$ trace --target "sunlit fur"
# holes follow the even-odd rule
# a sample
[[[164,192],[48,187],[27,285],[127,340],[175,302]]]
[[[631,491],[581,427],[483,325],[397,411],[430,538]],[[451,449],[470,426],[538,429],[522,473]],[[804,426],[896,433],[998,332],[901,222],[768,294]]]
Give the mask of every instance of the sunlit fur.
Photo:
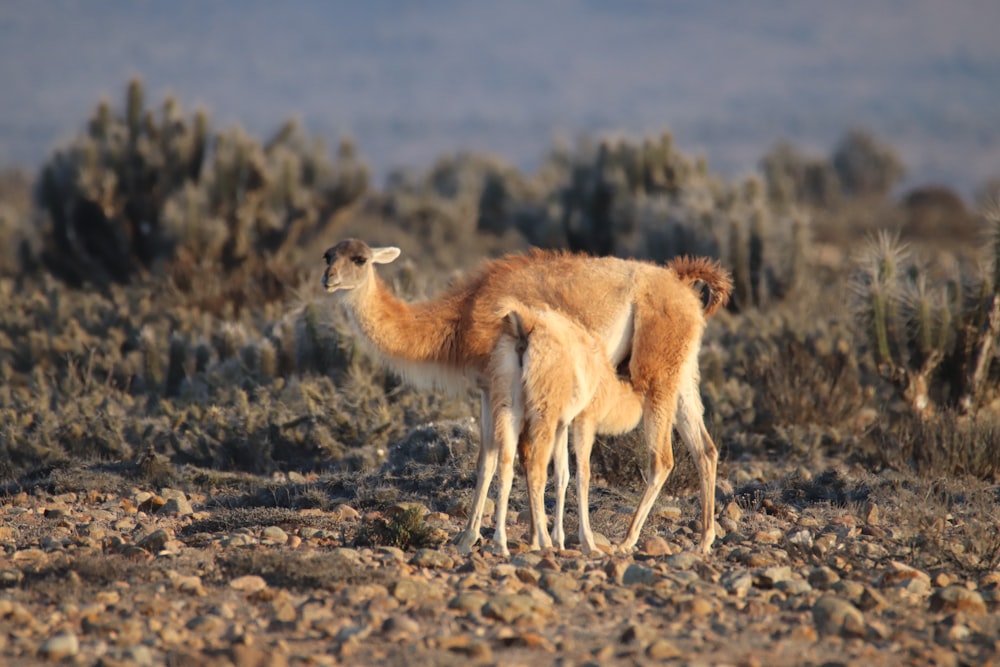
[[[475,495],[467,527],[458,542],[460,550],[469,551],[478,539],[489,482],[501,464],[500,488],[509,487],[510,480],[504,477],[516,452],[517,433],[510,412],[511,388],[490,380],[491,359],[502,331],[502,318],[497,315],[504,299],[514,298],[530,308],[547,306],[574,320],[599,341],[613,367],[629,357],[628,372],[634,387],[643,397],[643,426],[651,461],[647,485],[621,547],[633,548],[652,505],[673,466],[671,434],[676,414],[693,426],[680,431],[696,462],[700,474],[703,530],[701,549],[706,553],[714,540],[714,497],[717,451],[703,426],[698,392],[683,383],[699,347],[706,319],[694,283],[704,281],[712,296],[708,307],[717,307],[726,301],[732,288],[728,274],[710,260],[682,258],[665,267],[651,263],[540,250],[490,261],[433,300],[407,304],[395,297],[374,271],[374,264],[391,262],[400,254],[397,248],[372,248],[359,240],[346,240],[327,250],[323,285],[328,292],[339,292],[359,332],[386,363],[414,381],[428,381],[446,387],[472,379],[481,389],[482,438]],[[505,532],[498,516],[495,548],[506,553]]]

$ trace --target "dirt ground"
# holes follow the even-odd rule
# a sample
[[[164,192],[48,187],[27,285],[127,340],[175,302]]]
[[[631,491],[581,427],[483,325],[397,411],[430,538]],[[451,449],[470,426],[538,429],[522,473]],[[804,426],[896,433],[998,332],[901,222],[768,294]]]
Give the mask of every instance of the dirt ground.
[[[527,552],[521,542],[527,527],[521,477],[513,501],[511,558],[489,553],[490,526],[474,553],[461,556],[450,543],[463,527],[474,467],[471,452],[454,452],[439,463],[404,463],[391,456],[381,469],[352,475],[279,475],[266,479],[187,469],[166,470],[161,480],[128,466],[91,465],[53,470],[7,484],[0,500],[0,661],[13,666],[49,661],[83,665],[264,665],[387,664],[432,665],[636,664],[829,665],[845,664],[978,665],[995,663],[1000,647],[1000,541],[996,526],[997,488],[981,483],[930,483],[889,472],[877,476],[833,461],[812,473],[796,465],[722,462],[719,489],[719,537],[710,556],[697,555],[697,493],[675,488],[659,500],[635,554],[588,557],[575,550]],[[594,527],[612,542],[623,535],[638,492],[607,487],[598,480],[592,493]],[[575,513],[567,517],[567,533],[575,534]]]

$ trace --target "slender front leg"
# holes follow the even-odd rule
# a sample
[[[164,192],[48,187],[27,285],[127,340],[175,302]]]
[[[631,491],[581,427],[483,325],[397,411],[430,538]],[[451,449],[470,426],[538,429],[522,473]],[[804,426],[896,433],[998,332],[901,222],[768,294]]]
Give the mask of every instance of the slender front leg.
[[[466,528],[458,537],[457,548],[460,553],[469,553],[479,538],[479,534],[489,486],[496,471],[498,454],[495,442],[493,412],[490,391],[483,389],[480,394],[481,403],[480,420],[481,441],[477,465],[477,482]]]

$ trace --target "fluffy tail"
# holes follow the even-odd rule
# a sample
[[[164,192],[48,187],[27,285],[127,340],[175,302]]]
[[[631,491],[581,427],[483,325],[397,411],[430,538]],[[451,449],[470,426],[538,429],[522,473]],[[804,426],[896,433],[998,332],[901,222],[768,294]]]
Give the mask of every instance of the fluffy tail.
[[[709,289],[709,298],[704,307],[706,317],[713,315],[718,309],[727,303],[732,292],[733,286],[732,278],[729,272],[723,268],[719,262],[709,257],[701,257],[681,256],[668,261],[666,266],[674,271],[679,278],[688,285],[693,287],[696,282],[703,282]]]

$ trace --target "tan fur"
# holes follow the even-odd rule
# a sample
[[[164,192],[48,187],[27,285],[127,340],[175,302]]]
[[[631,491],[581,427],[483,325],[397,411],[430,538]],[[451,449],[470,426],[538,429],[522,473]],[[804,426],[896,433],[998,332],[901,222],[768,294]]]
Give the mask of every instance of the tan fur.
[[[703,426],[701,403],[697,388],[697,354],[705,324],[701,304],[691,285],[697,279],[712,285],[728,284],[723,270],[700,265],[695,279],[672,269],[644,262],[541,251],[493,260],[431,301],[407,304],[394,297],[374,272],[373,264],[393,261],[400,251],[394,248],[371,248],[359,240],[346,240],[327,250],[323,285],[328,292],[343,292],[344,303],[358,329],[384,361],[416,382],[428,380],[447,387],[469,378],[481,387],[482,440],[474,505],[458,548],[468,552],[478,538],[488,486],[500,463],[500,489],[509,488],[518,437],[512,364],[516,364],[516,350],[494,355],[503,330],[497,312],[505,298],[515,298],[529,308],[550,307],[578,323],[599,342],[613,367],[629,356],[629,375],[635,390],[643,396],[643,424],[650,455],[650,471],[646,487],[621,548],[633,548],[648,514],[673,465],[671,434],[676,415],[678,431],[693,454],[700,473],[703,535],[700,548],[707,553],[714,539],[714,491],[718,452]],[[500,551],[506,551],[505,527],[499,509],[506,499],[499,498],[495,540]],[[717,297],[723,304],[729,293]]]
[[[532,527],[531,548],[565,546],[563,523],[566,491],[569,476],[567,430],[571,430],[576,457],[579,507],[579,536],[583,551],[588,554],[596,549],[589,519],[590,458],[595,433],[616,434],[633,430],[642,417],[642,396],[635,393],[630,382],[619,378],[608,360],[599,341],[573,321],[546,307],[529,308],[511,298],[502,305],[504,330],[498,350],[505,355],[511,346],[520,353],[520,386],[515,389],[522,392],[523,416],[525,423],[518,445],[526,476]],[[545,530],[544,489],[549,459],[554,461],[556,492],[556,510],[551,541]]]

